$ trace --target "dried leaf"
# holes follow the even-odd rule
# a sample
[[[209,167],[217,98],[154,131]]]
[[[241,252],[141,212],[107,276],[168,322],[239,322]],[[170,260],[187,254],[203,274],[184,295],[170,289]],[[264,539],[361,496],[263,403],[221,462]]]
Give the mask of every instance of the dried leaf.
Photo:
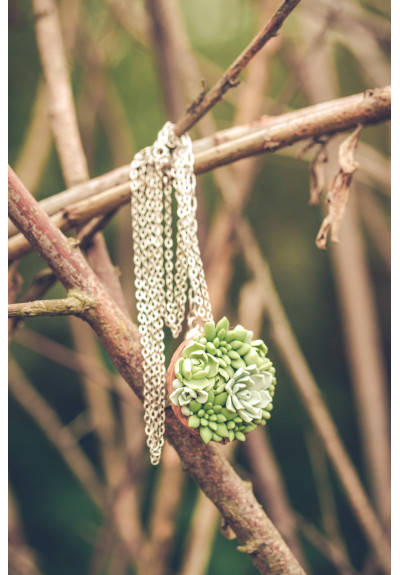
[[[339,228],[345,212],[349,197],[350,187],[354,172],[359,168],[359,164],[355,161],[354,157],[358,143],[362,127],[360,124],[355,131],[341,144],[338,155],[340,168],[338,172],[333,179],[326,197],[326,201],[328,205],[328,213],[322,223],[316,239],[316,246],[321,249],[326,249],[327,237],[330,230],[332,242],[339,242]]]
[[[318,205],[320,201],[321,194],[325,186],[325,172],[324,165],[327,160],[326,143],[322,145],[315,155],[310,165],[310,178],[311,182],[310,191],[310,196],[309,205]]]
[[[327,238],[329,230],[331,231],[331,241],[335,242],[339,241],[338,235],[339,227],[345,211],[348,201],[350,188],[350,184],[352,179],[352,174],[347,174],[340,170],[338,174],[334,177],[330,190],[327,195],[326,200],[329,207],[328,213],[322,223],[316,239],[316,246],[321,249],[326,249]]]
[[[352,174],[359,168],[359,164],[355,161],[354,157],[358,144],[360,137],[361,131],[363,126],[359,124],[356,129],[341,145],[339,149],[339,164],[344,173]]]

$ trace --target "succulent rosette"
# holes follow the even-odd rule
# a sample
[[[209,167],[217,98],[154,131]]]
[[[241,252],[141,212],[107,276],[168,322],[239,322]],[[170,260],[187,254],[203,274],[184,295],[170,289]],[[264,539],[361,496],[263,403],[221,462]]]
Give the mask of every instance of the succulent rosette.
[[[192,430],[197,430],[205,444],[210,441],[225,442],[237,439],[244,441],[246,433],[252,431],[259,425],[265,425],[271,414],[276,383],[275,370],[271,361],[267,356],[268,350],[264,342],[260,339],[253,340],[253,333],[240,325],[230,330],[228,318],[224,317],[217,324],[208,321],[204,327],[204,332],[194,336],[185,347],[174,368],[175,378],[172,383],[172,391],[169,396],[171,403],[187,418],[187,426]]]
[[[234,377],[230,379],[226,386],[226,390],[228,393],[226,404],[226,408],[233,413],[237,413],[245,422],[249,423],[255,420],[261,420],[263,415],[263,409],[266,409],[272,402],[272,398],[268,392],[268,388],[272,382],[272,374],[268,372],[260,372],[256,365],[251,365],[245,369],[241,368],[235,372]]]

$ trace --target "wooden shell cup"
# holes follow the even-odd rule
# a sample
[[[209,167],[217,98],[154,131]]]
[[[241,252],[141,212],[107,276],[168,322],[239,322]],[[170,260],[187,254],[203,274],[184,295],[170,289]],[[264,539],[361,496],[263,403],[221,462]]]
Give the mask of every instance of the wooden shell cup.
[[[166,379],[166,384],[168,397],[173,393],[174,389],[172,384],[176,378],[175,371],[175,366],[178,361],[182,356],[184,348],[188,345],[193,338],[191,338],[182,342],[176,350],[172,358],[169,366],[167,370]],[[177,406],[170,402],[170,405],[174,413],[177,418],[186,429],[193,435],[200,437],[199,429],[194,429],[189,427],[188,422],[188,417],[182,414],[180,406]],[[223,444],[228,443],[229,439],[223,437],[222,441],[217,442],[215,443]]]

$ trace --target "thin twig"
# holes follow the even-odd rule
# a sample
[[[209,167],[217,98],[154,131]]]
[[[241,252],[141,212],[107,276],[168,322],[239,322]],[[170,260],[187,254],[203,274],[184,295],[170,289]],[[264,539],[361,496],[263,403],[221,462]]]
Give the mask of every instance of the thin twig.
[[[335,564],[338,570],[342,575],[346,575],[352,566],[349,558],[345,542],[342,536],[336,510],[334,496],[331,485],[326,456],[322,444],[317,436],[310,434],[306,434],[306,441],[315,482],[322,522],[324,532],[329,540],[341,553],[341,560]],[[348,565],[342,565],[343,563]]]
[[[182,497],[182,492],[185,480],[185,475],[182,470],[179,458],[173,448],[168,443],[163,450],[160,473],[153,499],[153,505],[149,525],[149,541],[142,551],[141,566],[143,575],[163,575],[166,571],[166,565],[170,565],[170,558],[173,548],[173,539],[175,535],[177,510]]]
[[[136,404],[136,398],[126,386],[119,375],[110,380],[110,374],[106,372],[105,368],[99,361],[94,358],[88,358],[86,354],[69,348],[37,332],[24,327],[15,337],[15,343],[33,351],[38,354],[60,364],[68,369],[78,372],[87,377],[90,375],[94,377],[90,384],[101,386],[109,392],[113,392],[126,404],[130,407]]]
[[[359,407],[358,414],[364,453],[368,467],[373,497],[382,521],[388,530],[390,522],[390,432],[386,374],[380,338],[379,324],[371,284],[371,280],[357,220],[356,197],[349,204],[343,225],[341,242],[333,247],[332,253],[335,275],[341,306],[341,314],[356,398]]]
[[[358,575],[358,571],[349,563],[348,559],[341,548],[336,545],[336,543],[316,529],[312,524],[303,517],[297,514],[296,519],[297,526],[304,536],[309,540],[311,544],[330,560],[337,568],[342,575]]]
[[[299,4],[300,0],[285,0],[266,26],[251,42],[246,48],[237,58],[214,86],[197,105],[190,107],[184,116],[176,123],[175,129],[176,135],[181,135],[187,131],[197,123],[215,104],[221,100],[226,92],[237,84],[237,79],[239,75],[249,62],[269,40],[276,35],[286,19],[297,5]]]
[[[94,301],[79,292],[71,292],[68,297],[60,299],[30,301],[22,303],[9,304],[8,309],[8,316],[16,318],[25,318],[41,316],[52,316],[69,315],[82,316],[89,308],[94,307]]]
[[[16,170],[31,191],[31,193],[35,193],[50,154],[52,140],[52,136],[49,123],[48,110],[48,97],[47,88],[42,80],[40,79],[36,93],[30,121],[24,140],[23,146],[19,152],[15,165]]]
[[[68,429],[59,419],[57,414],[51,407],[30,384],[17,364],[11,359],[10,368],[10,390],[13,396],[35,421],[50,442],[56,447],[70,469],[88,493],[90,498],[101,508],[105,500],[105,494],[96,472],[89,460],[77,443],[75,438]]]
[[[296,519],[289,502],[289,498],[286,492],[284,479],[278,465],[269,437],[268,431],[262,428],[258,428],[247,436],[246,441],[241,447],[248,461],[256,494],[264,508],[270,515],[282,536],[306,571],[309,571],[296,531]],[[253,280],[243,287],[240,294],[239,311],[238,319],[240,323],[252,331],[255,337],[259,337],[264,314],[263,296],[258,282]]]

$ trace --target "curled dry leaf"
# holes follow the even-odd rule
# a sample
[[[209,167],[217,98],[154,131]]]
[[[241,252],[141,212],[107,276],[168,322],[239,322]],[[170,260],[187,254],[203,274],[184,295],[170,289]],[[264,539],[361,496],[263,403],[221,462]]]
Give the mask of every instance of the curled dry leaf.
[[[340,146],[338,156],[340,169],[333,179],[326,197],[326,201],[328,205],[328,214],[324,219],[317,235],[316,242],[317,247],[321,249],[325,249],[329,230],[331,231],[331,240],[335,242],[339,241],[338,235],[340,224],[344,215],[348,201],[351,182],[354,172],[359,168],[359,164],[355,161],[354,157],[360,137],[362,127],[360,124],[356,129]]]
[[[309,205],[318,205],[325,185],[325,174],[324,165],[327,160],[327,155],[326,146],[327,142],[325,142],[320,144],[320,146],[313,159],[310,165],[310,194]]]

